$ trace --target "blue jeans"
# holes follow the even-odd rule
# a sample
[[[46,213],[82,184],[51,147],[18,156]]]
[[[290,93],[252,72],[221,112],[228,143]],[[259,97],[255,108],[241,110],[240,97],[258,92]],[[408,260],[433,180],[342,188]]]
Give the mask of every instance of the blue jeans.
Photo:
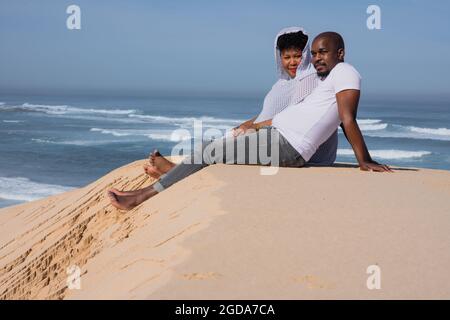
[[[160,180],[153,185],[154,189],[159,192],[169,187],[173,184],[183,179],[207,166],[218,163],[231,164],[262,165],[266,165],[284,167],[301,167],[305,165],[305,161],[302,157],[274,127],[268,126],[262,128],[257,132],[246,135],[242,135],[235,138],[231,137],[219,139],[209,142],[203,142],[201,148],[196,149],[181,163],[177,165],[167,173],[161,176]]]

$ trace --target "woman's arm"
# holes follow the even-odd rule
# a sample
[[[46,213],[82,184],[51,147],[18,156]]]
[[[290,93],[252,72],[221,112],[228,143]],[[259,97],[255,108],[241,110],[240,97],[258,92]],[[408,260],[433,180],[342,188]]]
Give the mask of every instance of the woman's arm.
[[[263,127],[267,126],[271,126],[272,124],[272,119],[271,119],[257,123],[255,123],[252,125],[252,129],[257,130],[261,129]]]
[[[238,126],[234,128],[233,129],[233,135],[236,136],[243,134],[249,129],[251,128],[253,124],[257,117],[258,116],[256,116],[251,119],[244,122]]]
[[[247,128],[251,127],[251,126],[254,122],[256,120],[257,116],[256,116],[251,119],[244,122],[242,124],[237,127],[236,126],[236,130],[238,128]]]
[[[238,129],[239,131],[237,132],[235,131],[237,134],[234,135],[237,136],[244,134],[249,131],[253,132],[258,130],[266,126],[271,126],[272,124],[272,119],[271,119],[257,123],[254,123],[254,122],[247,128]]]

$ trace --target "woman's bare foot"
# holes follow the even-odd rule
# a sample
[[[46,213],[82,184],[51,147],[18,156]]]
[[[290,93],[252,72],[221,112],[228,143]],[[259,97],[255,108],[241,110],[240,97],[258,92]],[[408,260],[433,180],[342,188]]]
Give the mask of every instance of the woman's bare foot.
[[[149,159],[150,165],[151,165],[157,168],[157,170],[164,174],[171,170],[175,165],[176,164],[170,161],[162,155],[160,153],[158,150],[154,150],[150,155]]]
[[[149,164],[144,164],[143,168],[144,168],[145,173],[149,176],[155,179],[159,179],[160,177],[163,173],[159,171],[156,167]]]
[[[176,164],[170,161],[160,154],[158,150],[155,150],[150,154],[149,159],[149,165],[144,165],[144,171],[150,176],[156,179],[158,179],[161,175],[166,173],[172,169],[175,165]]]

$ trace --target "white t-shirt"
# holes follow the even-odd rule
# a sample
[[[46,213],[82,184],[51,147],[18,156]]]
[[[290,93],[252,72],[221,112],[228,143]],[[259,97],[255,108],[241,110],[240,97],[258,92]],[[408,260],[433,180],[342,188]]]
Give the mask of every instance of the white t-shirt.
[[[360,90],[361,81],[361,77],[354,67],[349,64],[341,62],[335,66],[324,80],[320,80],[318,85],[315,90],[300,103],[288,107],[274,117],[272,123],[296,150],[298,151],[305,161],[309,161],[320,145],[326,141],[336,130],[339,126],[341,122],[339,116],[336,98],[336,94],[344,90],[351,89]]]

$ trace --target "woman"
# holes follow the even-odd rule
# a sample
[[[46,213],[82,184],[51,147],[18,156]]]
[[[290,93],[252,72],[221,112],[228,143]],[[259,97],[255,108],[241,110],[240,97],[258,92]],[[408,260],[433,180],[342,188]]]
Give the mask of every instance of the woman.
[[[311,63],[310,44],[309,37],[303,28],[297,27],[291,27],[280,30],[275,39],[274,47],[277,76],[278,79],[264,99],[263,107],[258,116],[256,116],[233,129],[233,135],[238,136],[244,134],[251,127],[253,123],[258,123],[272,118],[288,106],[299,103],[315,89],[318,83],[318,79],[316,71]],[[337,130],[317,151],[307,164],[316,165],[330,165],[335,161],[337,148]],[[165,158],[156,150],[149,156],[149,164],[144,165],[145,172],[152,177],[158,179],[161,175],[166,173],[176,165]]]

